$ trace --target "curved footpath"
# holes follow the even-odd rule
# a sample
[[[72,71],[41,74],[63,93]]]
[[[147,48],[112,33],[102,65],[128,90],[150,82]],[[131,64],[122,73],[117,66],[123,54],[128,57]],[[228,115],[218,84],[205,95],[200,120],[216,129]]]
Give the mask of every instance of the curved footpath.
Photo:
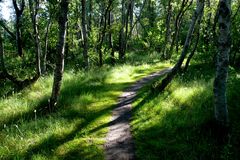
[[[113,110],[112,115],[112,119],[110,123],[109,121],[109,131],[106,137],[105,152],[105,154],[106,160],[131,160],[135,159],[134,147],[134,143],[133,138],[131,134],[130,123],[129,125],[131,114],[131,108],[132,108],[131,104],[134,100],[136,97],[137,91],[150,81],[171,71],[171,68],[167,68],[158,72],[153,73],[137,81],[123,92],[121,96],[119,97],[119,101],[116,108]]]

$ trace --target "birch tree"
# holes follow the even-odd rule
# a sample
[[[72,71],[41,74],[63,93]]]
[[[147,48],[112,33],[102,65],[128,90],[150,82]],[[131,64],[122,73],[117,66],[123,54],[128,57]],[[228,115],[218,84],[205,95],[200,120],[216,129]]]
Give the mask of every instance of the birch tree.
[[[59,29],[58,38],[58,42],[56,48],[55,65],[54,75],[54,79],[51,97],[49,107],[50,111],[52,111],[55,107],[57,103],[60,92],[60,90],[62,82],[64,67],[64,56],[65,48],[66,34],[67,22],[67,18],[68,10],[69,0],[61,0],[60,5],[59,16],[58,23]]]
[[[214,94],[215,112],[215,116],[216,120],[219,124],[223,126],[227,126],[229,121],[227,105],[226,89],[227,85],[228,70],[229,60],[229,56],[231,44],[230,41],[230,28],[231,20],[230,22],[231,12],[231,0],[220,0],[219,3],[219,9],[218,14],[219,12],[218,21],[219,32],[218,41],[218,49],[216,65],[216,74],[214,82]]]
[[[192,36],[194,31],[195,25],[204,7],[204,0],[197,0],[197,6],[194,12],[192,19],[185,42],[182,52],[177,62],[173,68],[172,69],[170,73],[168,73],[168,74],[155,89],[156,90],[159,92],[163,91],[172,80],[178,72],[179,71],[186,56],[188,52],[189,47],[191,43]]]

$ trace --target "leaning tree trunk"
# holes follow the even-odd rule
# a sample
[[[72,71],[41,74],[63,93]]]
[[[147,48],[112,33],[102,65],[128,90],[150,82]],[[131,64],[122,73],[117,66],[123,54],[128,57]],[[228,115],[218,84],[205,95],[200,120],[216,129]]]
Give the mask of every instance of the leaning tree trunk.
[[[89,67],[88,49],[88,44],[87,29],[86,14],[86,0],[82,0],[81,3],[82,1],[82,18],[81,16],[82,22],[82,26],[83,42],[83,55],[84,63],[84,67],[87,68]]]
[[[187,59],[187,60],[184,67],[184,72],[186,72],[189,66],[191,60],[194,55],[197,48],[199,42],[200,36],[201,23],[204,12],[204,7],[198,19],[198,22],[196,32],[196,38],[195,43],[191,52]]]
[[[39,8],[39,0],[35,0],[34,4],[32,1],[33,0],[29,0],[29,5],[31,17],[33,26],[34,36],[35,49],[36,55],[36,66],[37,76],[40,77],[42,73],[41,68],[41,53],[42,55],[41,50],[42,52],[41,47],[39,34],[38,23],[37,25],[38,21],[37,16]]]
[[[230,22],[231,12],[231,0],[220,0],[219,3],[219,9],[218,24],[219,28],[218,47],[217,61],[216,63],[217,67],[216,70],[216,74],[214,82],[214,94],[215,112],[215,116],[216,120],[220,125],[224,126],[228,126],[229,119],[228,114],[227,103],[226,90],[228,73],[229,57],[230,49],[231,45],[230,38],[230,28],[231,20]]]
[[[172,69],[170,73],[168,74],[166,78],[165,78],[161,81],[160,85],[159,85],[154,89],[159,92],[163,91],[166,87],[171,81],[178,72],[179,71],[184,60],[188,52],[187,52],[191,42],[191,40],[195,26],[196,22],[204,7],[204,0],[197,0],[197,7],[193,15],[191,24],[190,25],[188,32],[183,49],[179,59],[178,60],[178,61]]]
[[[56,64],[54,72],[54,79],[52,91],[52,95],[51,95],[49,107],[50,111],[52,111],[56,105],[57,103],[60,92],[64,68],[64,53],[66,37],[67,19],[68,10],[69,0],[61,0],[60,5],[59,17],[58,22],[59,29],[58,42],[56,47],[56,51],[55,64]]]

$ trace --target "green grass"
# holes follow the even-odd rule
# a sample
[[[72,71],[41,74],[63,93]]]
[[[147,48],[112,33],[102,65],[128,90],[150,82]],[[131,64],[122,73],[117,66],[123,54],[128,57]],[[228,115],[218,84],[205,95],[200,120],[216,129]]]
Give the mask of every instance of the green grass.
[[[102,69],[94,68],[87,72],[79,71],[75,71],[68,69],[64,74],[64,79],[58,106],[56,112],[50,113],[45,112],[48,100],[50,96],[53,76],[48,76],[42,77],[33,85],[19,92],[0,98],[0,159],[34,159],[38,160],[47,159],[92,159],[103,159],[104,155],[103,149],[104,139],[108,130],[108,127],[102,127],[110,121],[111,110],[115,107],[118,97],[124,89],[136,80],[151,72],[159,70],[170,65],[166,63],[161,63],[158,59],[159,54],[149,54],[144,56],[141,52],[141,56],[132,54],[128,56],[128,63],[116,65],[115,67],[104,66]],[[4,90],[1,94],[6,93]]]
[[[240,79],[239,72],[237,72],[233,69],[230,69],[230,73],[228,85],[228,97],[229,111],[231,123],[231,133],[228,142],[219,144],[217,138],[219,133],[214,132],[214,127],[212,123],[214,113],[213,108],[213,91],[214,68],[206,64],[202,64],[198,65],[189,66],[189,71],[184,74],[179,74],[167,88],[164,92],[158,95],[153,95],[148,93],[149,85],[140,91],[138,100],[134,103],[133,116],[131,124],[135,141],[137,158],[145,160],[164,159],[168,160],[175,159],[181,160],[208,159],[239,159],[240,137],[240,127],[239,123],[240,119],[239,115],[240,109],[240,92],[238,88],[240,87]]]

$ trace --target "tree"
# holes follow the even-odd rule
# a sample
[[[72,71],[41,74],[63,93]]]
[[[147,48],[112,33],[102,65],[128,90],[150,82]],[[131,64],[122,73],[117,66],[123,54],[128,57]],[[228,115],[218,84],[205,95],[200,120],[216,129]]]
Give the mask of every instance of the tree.
[[[122,0],[121,5],[122,9],[121,7],[121,28],[119,34],[119,58],[120,60],[124,60],[125,56],[125,28],[124,30],[125,26],[126,18],[125,11],[126,13],[125,8],[125,0]]]
[[[38,15],[39,5],[39,0],[35,0],[34,4],[32,1],[33,0],[29,0],[29,3],[30,13],[32,21],[34,34],[34,40],[36,56],[36,66],[37,76],[41,76],[42,73],[41,68],[41,58],[42,52],[41,54],[42,50],[41,47],[39,31],[38,26],[38,17],[37,19]]]
[[[58,42],[56,47],[55,66],[56,64],[54,71],[54,79],[53,83],[52,92],[49,105],[49,110],[52,111],[55,107],[57,104],[58,99],[60,92],[61,85],[63,76],[64,66],[64,53],[65,49],[66,33],[67,23],[68,19],[67,18],[68,14],[68,10],[69,0],[61,0],[60,5],[59,15],[58,24],[59,28],[58,37]]]
[[[187,52],[191,43],[192,34],[193,34],[195,26],[197,20],[200,16],[204,7],[204,0],[197,0],[197,6],[195,11],[194,12],[192,19],[185,42],[182,52],[177,62],[172,69],[170,73],[167,74],[167,75],[161,82],[154,90],[159,91],[157,92],[162,92],[172,80],[178,72],[179,71],[186,56],[188,52]]]
[[[215,118],[218,123],[222,126],[228,126],[229,121],[227,103],[226,90],[228,73],[229,57],[231,42],[230,38],[231,38],[230,34],[231,14],[231,0],[220,0],[219,3],[219,8],[218,25],[219,29],[218,46],[218,51],[216,65],[216,74],[214,82],[214,91],[213,89],[214,94],[215,114]]]
[[[164,48],[163,57],[167,59],[168,56],[169,58],[170,53],[167,52],[169,52],[168,45],[171,41],[171,30],[170,26],[172,15],[172,7],[171,0],[168,1],[167,9],[166,24],[165,40]]]
[[[82,19],[81,17],[82,22],[82,26],[83,42],[83,50],[84,66],[86,68],[88,68],[89,64],[88,51],[88,42],[87,29],[86,14],[86,0],[82,0],[81,3],[82,1],[81,5],[82,3],[82,17],[81,15]]]
[[[25,6],[25,0],[21,0],[20,7],[18,7],[18,5],[16,1],[17,0],[12,0],[16,16],[16,35],[17,51],[19,56],[22,57],[23,55],[22,39],[21,32],[21,20]]]

